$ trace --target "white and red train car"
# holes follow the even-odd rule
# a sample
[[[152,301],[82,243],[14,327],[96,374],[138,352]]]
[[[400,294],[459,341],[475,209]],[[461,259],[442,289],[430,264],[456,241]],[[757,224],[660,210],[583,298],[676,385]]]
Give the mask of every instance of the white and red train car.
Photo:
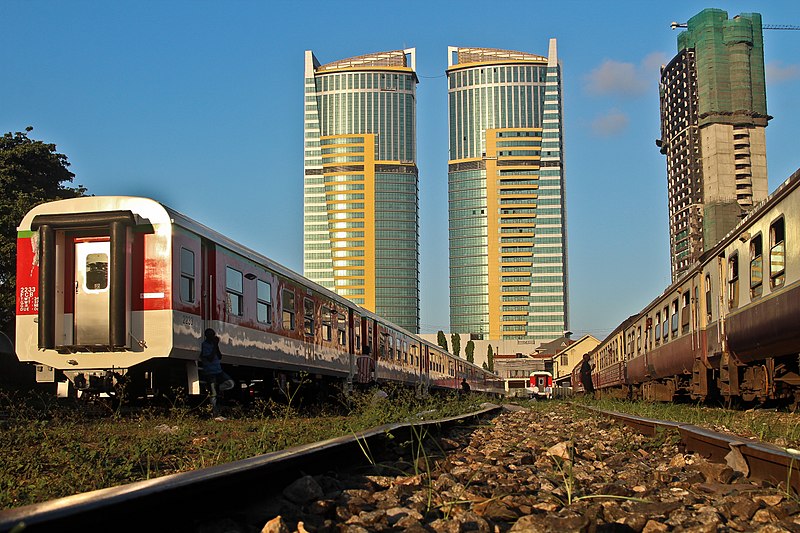
[[[545,371],[532,371],[529,376],[529,381],[526,389],[530,397],[541,399],[551,399],[553,394],[553,378],[552,373]]]
[[[204,330],[211,327],[219,334],[224,366],[242,387],[285,382],[303,372],[322,382],[361,383],[391,381],[419,387],[457,389],[465,376],[473,390],[501,394],[504,387],[497,376],[456,357],[263,256],[152,199],[114,196],[69,199],[38,205],[25,216],[18,229],[16,349],[19,360],[37,365],[37,380],[59,382],[59,392],[78,391],[115,394],[124,381],[128,395],[153,395],[179,386],[191,393],[200,392],[196,360]]]

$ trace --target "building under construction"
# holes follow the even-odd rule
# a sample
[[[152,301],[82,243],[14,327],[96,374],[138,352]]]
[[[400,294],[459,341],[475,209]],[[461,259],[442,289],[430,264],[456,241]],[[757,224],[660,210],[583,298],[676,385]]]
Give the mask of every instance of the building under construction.
[[[671,268],[673,280],[677,279],[701,254],[719,241],[753,205],[766,198],[768,193],[765,128],[770,117],[767,113],[761,15],[756,13],[739,15],[729,20],[727,12],[717,9],[705,9],[687,22],[687,29],[678,36],[678,54],[661,70],[660,89],[661,115],[661,139],[656,142],[667,159]]]

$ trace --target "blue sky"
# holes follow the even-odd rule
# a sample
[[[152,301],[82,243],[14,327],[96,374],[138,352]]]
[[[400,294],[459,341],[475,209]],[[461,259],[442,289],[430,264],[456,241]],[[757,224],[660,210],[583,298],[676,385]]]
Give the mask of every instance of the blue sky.
[[[546,55],[549,38],[556,37],[563,73],[571,330],[602,336],[645,305],[669,284],[666,166],[653,141],[660,135],[657,82],[659,65],[675,55],[678,32],[670,29],[670,21],[684,22],[705,7],[719,7],[730,15],[759,11],[765,24],[800,24],[800,2],[793,0],[763,2],[543,2],[531,0],[516,2],[350,2],[70,1],[4,0],[0,5],[0,131],[19,131],[33,125],[32,137],[54,143],[69,157],[76,180],[95,195],[136,195],[152,197],[301,273],[302,267],[303,51],[310,48],[322,63],[372,52],[416,47],[418,76],[418,163],[420,174],[422,332],[448,329],[446,65],[448,45],[504,48]],[[770,191],[800,167],[797,128],[800,121],[800,31],[764,31],[768,111],[774,117],[766,131]]]

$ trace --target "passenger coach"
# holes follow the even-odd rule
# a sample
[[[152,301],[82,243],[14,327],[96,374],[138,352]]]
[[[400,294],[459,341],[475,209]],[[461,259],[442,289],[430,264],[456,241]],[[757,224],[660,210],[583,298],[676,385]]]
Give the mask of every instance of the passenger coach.
[[[798,170],[766,200],[757,206],[721,241],[702,256],[698,262],[639,313],[626,320],[591,353],[595,366],[593,380],[601,393],[619,392],[637,398],[666,401],[682,397],[695,400],[724,399],[764,402],[774,399],[800,406],[800,234],[800,174]]]
[[[57,382],[60,395],[76,391],[116,394],[124,383],[128,394],[135,396],[157,395],[178,386],[192,393],[200,392],[196,360],[203,331],[209,327],[217,331],[228,372],[246,389],[283,384],[304,372],[321,384],[344,383],[396,382],[421,388],[459,388],[461,379],[466,377],[474,390],[500,394],[503,385],[495,375],[448,353],[271,260],[150,199],[129,197],[85,197],[42,204],[29,212],[18,227],[17,300],[17,354],[21,361],[35,363],[38,381]]]

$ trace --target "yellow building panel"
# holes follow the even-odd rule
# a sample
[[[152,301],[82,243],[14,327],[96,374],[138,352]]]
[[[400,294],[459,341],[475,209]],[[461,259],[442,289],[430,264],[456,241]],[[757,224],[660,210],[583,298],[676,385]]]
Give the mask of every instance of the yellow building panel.
[[[354,72],[369,72],[378,71],[389,72],[408,73],[415,74],[413,70],[409,67],[389,66],[385,66],[363,65],[364,66],[339,67],[326,69],[324,66],[317,69],[317,75],[320,76],[331,74]]]
[[[338,289],[364,289],[364,308],[375,311],[375,243],[374,198],[375,134],[342,134],[320,137],[321,145],[345,148],[363,147],[363,151],[328,154],[323,155],[323,173],[326,187],[355,183],[363,185],[362,190],[325,191],[325,199],[329,224],[329,240],[332,246],[332,260],[344,260],[356,258],[364,261],[364,266],[356,269],[334,269],[334,286]],[[363,162],[329,162],[324,159],[350,155],[363,157]],[[363,139],[363,143],[326,144],[326,141],[342,138],[353,139]],[[335,228],[334,223],[361,222],[364,227],[356,228]],[[354,174],[363,176],[361,180],[336,181],[332,179],[338,176]],[[363,165],[363,170],[353,171],[343,170],[339,168],[351,165]],[[354,270],[364,270],[364,276],[350,276],[341,274]],[[337,257],[335,252],[362,252],[355,256]],[[356,280],[362,281],[357,285],[339,285],[337,281]],[[338,195],[358,195],[361,197],[344,200],[334,199]],[[336,233],[360,233],[364,236],[335,237]],[[336,218],[341,215],[347,215],[346,218]]]
[[[502,181],[505,179],[511,179],[507,178],[501,177],[498,185],[503,188],[503,190],[531,189],[538,189],[538,184],[531,184],[509,183]],[[535,193],[530,193],[525,197],[533,198],[537,198],[539,194]],[[526,176],[514,176],[517,180],[526,178]]]
[[[537,132],[541,133],[543,128],[531,127],[526,127],[528,128],[523,127],[515,128],[496,128],[491,131],[495,134],[503,132],[509,132],[513,131],[518,132]],[[489,130],[487,130],[487,139],[489,134]]]
[[[454,65],[447,68],[447,74],[461,70],[487,66],[502,66],[525,65],[531,64],[545,66],[547,65],[547,59],[544,57],[542,61],[535,60],[510,60],[506,59],[504,60],[490,61],[472,62]]]
[[[495,274],[501,271],[500,262],[500,239],[496,237],[500,234],[499,214],[499,191],[496,180],[488,178],[497,175],[497,160],[490,158],[496,154],[494,143],[494,130],[486,130],[486,151],[487,157],[485,161],[486,171],[487,227],[488,241],[487,245],[488,265],[488,295],[489,311],[488,316],[489,338],[499,338],[502,327],[498,311],[501,307],[502,295],[500,284],[500,277]]]
[[[449,159],[448,164],[456,164],[460,163],[473,162],[481,161],[484,159],[482,158],[462,158],[464,159],[460,159],[450,160]]]
[[[375,198],[375,134],[365,134],[365,176],[364,183],[365,203],[364,207],[365,237],[365,276],[364,307],[372,312],[376,310],[376,273]]]

